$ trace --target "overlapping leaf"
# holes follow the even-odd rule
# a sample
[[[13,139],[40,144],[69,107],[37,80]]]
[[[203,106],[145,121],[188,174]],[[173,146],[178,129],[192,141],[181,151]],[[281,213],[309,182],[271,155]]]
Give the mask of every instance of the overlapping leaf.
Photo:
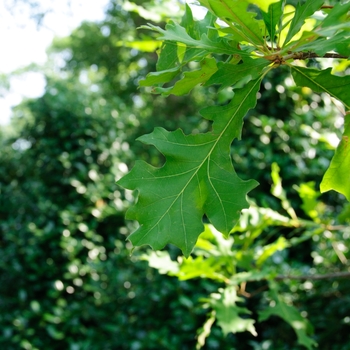
[[[299,32],[305,21],[305,19],[312,15],[315,12],[320,9],[324,2],[324,0],[314,0],[310,1],[310,0],[305,3],[306,4],[301,5],[298,2],[294,16],[291,22],[289,30],[284,43],[287,44],[294,36],[296,34]]]
[[[273,42],[275,37],[276,29],[277,26],[281,20],[281,17],[283,13],[283,9],[284,3],[283,1],[279,1],[277,2],[271,3],[268,9],[267,13],[263,10],[262,9],[262,14],[265,24],[265,25],[270,36],[270,41]]]
[[[141,136],[140,141],[153,145],[166,157],[166,162],[162,168],[156,168],[144,162],[138,161],[132,171],[118,182],[121,186],[133,190],[138,190],[139,194],[138,202],[127,211],[127,218],[136,220],[140,223],[140,227],[128,237],[134,246],[148,244],[155,249],[161,249],[168,243],[173,243],[181,249],[186,256],[190,254],[203,227],[202,219],[205,214],[211,222],[218,230],[227,235],[231,230],[239,217],[242,209],[249,206],[245,195],[258,184],[254,180],[243,181],[235,173],[230,158],[230,144],[234,138],[240,138],[244,114],[256,104],[256,95],[259,88],[261,79],[257,79],[248,83],[244,88],[238,89],[230,104],[222,107],[208,107],[201,112],[204,117],[213,121],[213,130],[205,134],[189,135],[184,135],[182,131],[169,132],[161,128],[156,128],[152,134]]]
[[[242,54],[242,51],[233,47],[223,40],[213,40],[206,34],[202,34],[200,40],[194,39],[187,33],[186,29],[176,22],[170,21],[166,26],[165,30],[157,26],[151,24],[141,27],[145,29],[150,29],[158,32],[162,35],[157,39],[173,42],[178,42],[184,44],[189,47],[192,48],[203,50],[208,53],[211,52],[221,54],[226,54],[230,55],[235,53]]]
[[[219,62],[217,72],[214,73],[206,83],[207,86],[214,84],[221,84],[222,89],[233,85],[243,79],[246,81],[250,79],[256,79],[261,73],[264,68],[270,64],[270,62],[264,59],[253,59],[248,57],[243,60],[242,64],[235,64]]]
[[[232,24],[231,28],[237,31],[241,38],[243,38],[247,41],[257,46],[265,44],[264,43],[261,33],[261,29],[258,20],[255,18],[256,14],[247,10],[249,2],[242,0],[199,0],[200,3],[207,8],[216,16],[230,24]]]

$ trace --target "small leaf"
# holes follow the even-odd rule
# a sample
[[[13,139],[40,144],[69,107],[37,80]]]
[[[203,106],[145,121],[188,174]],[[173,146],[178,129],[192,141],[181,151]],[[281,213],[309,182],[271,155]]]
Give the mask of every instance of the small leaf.
[[[306,19],[310,16],[315,12],[320,9],[324,2],[324,0],[308,0],[302,5],[298,4],[296,8],[294,16],[291,22],[289,30],[286,38],[283,44],[287,44],[294,36],[294,35],[298,33],[303,25]]]
[[[268,8],[268,12],[266,13],[263,9],[262,13],[263,19],[265,23],[265,25],[270,36],[270,41],[273,42],[275,37],[276,29],[277,26],[281,19],[281,17],[283,13],[283,7],[284,3],[283,1],[279,1],[274,3],[273,4],[272,2]]]
[[[303,318],[295,307],[284,302],[277,292],[278,291],[278,287],[275,282],[270,281],[270,294],[271,298],[275,301],[275,305],[259,312],[259,322],[263,321],[274,315],[280,317],[292,327],[297,335],[298,341],[299,344],[305,346],[308,350],[312,350],[317,345],[315,341],[309,336],[313,330],[311,325],[307,319]]]
[[[318,93],[325,92],[334,97],[340,101],[344,104],[347,110],[350,110],[350,76],[345,76],[341,77],[337,76],[331,74],[331,68],[326,69],[321,71],[319,70],[290,65],[295,83],[299,86],[304,86],[308,87],[314,91]]]
[[[330,190],[334,190],[339,192],[343,194],[347,199],[350,203],[350,114],[347,114],[345,121],[344,132],[341,141],[336,150],[333,158],[330,165],[325,174],[320,185],[320,189],[322,193]]]
[[[348,11],[350,10],[350,2],[343,4],[336,4],[328,15],[321,23],[318,27],[317,33],[327,36],[331,36],[335,34],[337,30],[344,28],[348,28],[350,27]]]
[[[237,296],[236,287],[234,286],[230,286],[222,290],[221,289],[219,294],[211,294],[212,297],[210,303],[215,312],[218,324],[222,328],[224,335],[226,335],[231,332],[234,333],[249,331],[252,335],[257,336],[257,333],[254,326],[255,321],[246,317],[242,318],[240,315],[246,315],[251,313],[247,308],[237,306],[237,302],[241,302],[244,300]]]

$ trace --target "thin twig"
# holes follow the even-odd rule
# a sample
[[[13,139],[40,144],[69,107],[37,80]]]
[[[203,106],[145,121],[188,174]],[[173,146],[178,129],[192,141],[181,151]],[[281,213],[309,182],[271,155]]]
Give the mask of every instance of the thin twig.
[[[279,281],[284,280],[298,280],[302,281],[311,280],[321,280],[325,279],[344,278],[350,278],[350,272],[346,271],[348,272],[338,272],[326,274],[318,275],[310,275],[292,276],[280,275],[275,277],[275,280]]]

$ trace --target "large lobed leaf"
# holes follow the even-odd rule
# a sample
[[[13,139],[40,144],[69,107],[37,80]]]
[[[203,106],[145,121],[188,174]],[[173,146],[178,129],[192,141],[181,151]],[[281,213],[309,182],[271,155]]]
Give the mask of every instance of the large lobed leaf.
[[[206,118],[213,121],[213,130],[205,134],[186,135],[180,130],[169,132],[161,128],[156,128],[151,134],[142,136],[139,141],[155,146],[167,158],[163,167],[157,168],[139,160],[130,173],[117,182],[122,186],[132,190],[138,190],[139,194],[138,202],[127,211],[127,218],[136,220],[140,223],[140,227],[128,237],[134,246],[147,244],[159,250],[169,243],[176,245],[183,251],[184,255],[189,256],[200,234],[204,228],[202,221],[204,214],[217,229],[228,236],[239,217],[241,210],[249,206],[245,195],[257,185],[255,180],[244,181],[239,178],[235,172],[230,159],[230,145],[234,138],[240,139],[243,122],[243,118],[249,109],[255,106],[257,93],[261,82],[261,78],[250,82],[241,89],[236,90],[235,95],[230,104],[220,107],[208,107],[202,111],[202,115]]]

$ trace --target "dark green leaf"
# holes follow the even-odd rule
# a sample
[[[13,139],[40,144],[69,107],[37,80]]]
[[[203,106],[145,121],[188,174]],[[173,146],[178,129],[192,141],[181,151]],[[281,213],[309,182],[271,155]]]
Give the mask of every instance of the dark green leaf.
[[[127,217],[139,221],[140,227],[128,237],[134,246],[148,244],[155,249],[161,249],[168,243],[172,243],[179,247],[187,257],[190,254],[200,233],[204,230],[202,219],[205,214],[213,225],[227,236],[240,216],[240,211],[248,206],[246,198],[247,193],[258,184],[254,180],[243,181],[236,175],[230,159],[229,152],[232,139],[240,137],[245,113],[256,104],[256,97],[260,84],[260,79],[250,82],[243,88],[238,90],[230,103],[222,107],[209,107],[202,111],[204,117],[213,121],[213,130],[205,134],[189,135],[184,135],[182,131],[169,132],[160,128],[156,128],[153,133],[139,138],[142,142],[156,146],[166,157],[166,162],[162,168],[155,168],[141,161],[137,162],[134,168],[125,177],[118,181],[120,185],[126,188],[139,191],[139,201],[128,210]]]

